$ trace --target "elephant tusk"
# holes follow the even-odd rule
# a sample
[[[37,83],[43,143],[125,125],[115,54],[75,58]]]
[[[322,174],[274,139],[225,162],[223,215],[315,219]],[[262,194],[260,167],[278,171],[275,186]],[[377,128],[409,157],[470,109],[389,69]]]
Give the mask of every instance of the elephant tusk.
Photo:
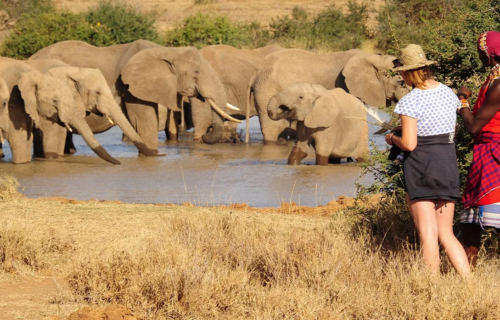
[[[234,118],[230,116],[218,107],[213,100],[209,99],[207,99],[212,108],[223,117],[234,122],[240,123],[243,121]]]
[[[0,129],[0,144],[4,144],[4,140],[2,132],[2,129]]]
[[[110,123],[111,124],[114,126],[115,124],[113,120],[107,115],[105,115],[107,119]]]
[[[240,111],[240,110],[239,108],[232,105],[228,103],[225,105],[230,109],[236,111]]]
[[[73,132],[69,125],[66,123],[64,123],[66,128],[67,128],[68,131]]]

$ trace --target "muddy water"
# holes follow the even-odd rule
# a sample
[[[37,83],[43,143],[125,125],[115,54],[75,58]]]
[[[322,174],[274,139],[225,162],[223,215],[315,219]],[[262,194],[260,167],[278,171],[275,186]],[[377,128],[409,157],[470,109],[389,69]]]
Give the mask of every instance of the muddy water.
[[[79,136],[74,139],[78,152],[74,155],[65,157],[62,161],[35,160],[30,164],[12,165],[9,145],[3,146],[6,157],[0,160],[0,173],[12,173],[19,180],[23,194],[29,197],[43,197],[58,196],[82,200],[119,200],[124,202],[145,203],[179,203],[190,202],[197,205],[243,203],[258,207],[276,207],[282,202],[294,201],[298,204],[311,206],[325,204],[341,195],[354,196],[356,191],[355,182],[370,183],[371,177],[360,177],[361,169],[352,163],[344,163],[322,167],[313,165],[315,161],[313,149],[300,166],[287,166],[286,161],[292,146],[263,145],[257,118],[252,118],[250,128],[252,143],[239,145],[219,144],[211,146],[189,142],[189,133],[184,136],[180,142],[162,142],[165,138],[164,133],[159,133],[160,146],[158,151],[166,153],[166,157],[146,158],[137,156],[137,150],[134,145],[121,142],[121,131],[116,126],[107,132],[97,135],[97,139],[111,155],[121,161],[121,165],[111,165],[101,160],[90,150]],[[379,146],[384,146],[383,137],[372,135],[378,128],[370,125],[370,137]]]

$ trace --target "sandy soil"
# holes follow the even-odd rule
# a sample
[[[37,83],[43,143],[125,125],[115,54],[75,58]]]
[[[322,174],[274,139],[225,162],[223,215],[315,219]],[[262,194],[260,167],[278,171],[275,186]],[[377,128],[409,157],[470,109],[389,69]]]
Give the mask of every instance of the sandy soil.
[[[235,21],[255,21],[267,26],[273,17],[290,14],[292,9],[296,6],[300,6],[309,12],[316,13],[328,6],[334,5],[345,10],[348,0],[272,0],[257,0],[253,1],[241,0],[212,0],[212,3],[202,4],[195,4],[195,0],[118,0],[132,5],[137,8],[146,12],[153,11],[159,15],[158,28],[164,30],[172,28],[188,16],[200,12],[221,15],[227,15],[231,19]],[[59,8],[76,12],[83,11],[97,4],[100,0],[55,0],[56,4]],[[355,0],[361,3],[368,3],[376,12],[385,2],[384,0]],[[371,16],[369,27],[375,26],[375,11]]]

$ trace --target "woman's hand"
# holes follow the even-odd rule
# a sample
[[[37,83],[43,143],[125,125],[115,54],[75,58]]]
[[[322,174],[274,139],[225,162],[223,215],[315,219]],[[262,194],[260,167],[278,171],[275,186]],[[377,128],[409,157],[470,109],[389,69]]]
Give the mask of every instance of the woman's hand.
[[[391,132],[391,133],[385,135],[385,139],[386,143],[392,146],[394,145],[392,139],[393,135],[395,134]]]

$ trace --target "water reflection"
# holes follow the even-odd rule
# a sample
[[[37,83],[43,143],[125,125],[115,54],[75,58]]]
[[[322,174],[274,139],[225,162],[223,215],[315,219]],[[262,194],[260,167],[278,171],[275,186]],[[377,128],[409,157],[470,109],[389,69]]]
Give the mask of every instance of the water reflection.
[[[287,166],[286,161],[292,146],[263,146],[257,118],[252,118],[251,123],[252,144],[246,145],[219,144],[211,146],[193,143],[188,141],[160,143],[159,152],[168,154],[164,157],[150,158],[138,157],[135,146],[121,142],[121,131],[116,127],[105,133],[97,135],[98,139],[111,155],[121,161],[121,165],[113,166],[99,159],[86,145],[80,137],[75,138],[75,142],[78,152],[59,161],[36,160],[29,164],[19,165],[10,164],[11,156],[8,146],[4,147],[6,157],[0,161],[0,173],[12,173],[19,179],[23,193],[29,197],[60,196],[75,199],[119,200],[124,202],[145,203],[177,203],[190,202],[197,205],[214,204],[247,203],[252,206],[259,207],[279,206],[280,202],[294,201],[298,204],[311,206],[325,204],[341,195],[351,196],[355,195],[355,181],[362,183],[372,182],[370,177],[359,177],[361,170],[355,164],[345,163],[324,167],[314,166],[315,158],[313,149],[300,166]],[[370,126],[370,137],[379,147],[384,145],[383,136],[373,136],[373,132],[379,128]],[[164,133],[159,133],[160,142],[165,140]]]

